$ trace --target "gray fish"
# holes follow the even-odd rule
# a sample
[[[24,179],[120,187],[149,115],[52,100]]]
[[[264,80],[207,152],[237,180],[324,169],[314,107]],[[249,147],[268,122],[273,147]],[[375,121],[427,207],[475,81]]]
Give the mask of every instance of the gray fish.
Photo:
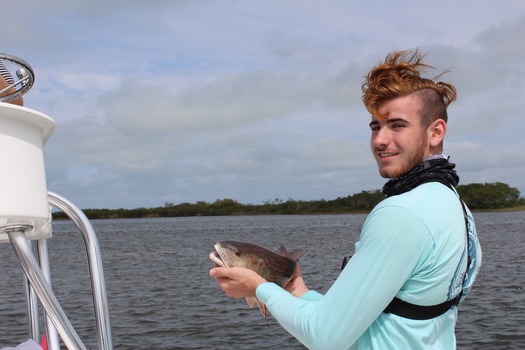
[[[288,252],[282,245],[279,249],[277,253],[271,251],[260,246],[250,243],[234,241],[223,241],[215,243],[215,250],[210,255],[210,259],[218,265],[224,267],[244,267],[253,270],[269,282],[272,282],[284,288],[293,277],[298,259],[304,254],[303,250],[298,249]],[[254,297],[246,297],[249,307],[251,307],[256,303],[264,317],[266,317],[266,309],[265,305]]]

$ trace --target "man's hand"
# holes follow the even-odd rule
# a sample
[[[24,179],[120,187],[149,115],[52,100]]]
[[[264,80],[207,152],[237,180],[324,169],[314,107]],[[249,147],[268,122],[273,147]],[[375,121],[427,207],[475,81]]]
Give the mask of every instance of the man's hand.
[[[23,100],[21,96],[20,96],[8,102],[10,103],[22,106],[23,104]],[[8,86],[9,86],[8,82],[1,76],[0,77],[0,90],[2,90]],[[7,95],[15,91],[15,88],[10,88],[10,89],[3,94],[3,95]]]
[[[249,297],[255,297],[255,291],[260,284],[267,282],[265,279],[252,270],[242,267],[234,267],[230,268],[220,267],[214,267],[209,272],[210,276],[214,277],[219,285],[219,286],[226,294],[228,296],[236,298]]]
[[[290,281],[286,286],[285,289],[290,293],[295,296],[300,298],[302,295],[309,291],[309,289],[307,288],[301,273],[299,264],[298,263],[294,274],[294,275]]]

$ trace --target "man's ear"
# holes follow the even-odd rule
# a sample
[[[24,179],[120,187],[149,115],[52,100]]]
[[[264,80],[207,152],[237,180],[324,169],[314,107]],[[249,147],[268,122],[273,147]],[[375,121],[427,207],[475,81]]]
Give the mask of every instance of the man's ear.
[[[447,123],[442,119],[436,119],[431,125],[428,130],[429,134],[429,136],[430,146],[435,148],[436,147],[441,147],[444,138],[447,130]]]

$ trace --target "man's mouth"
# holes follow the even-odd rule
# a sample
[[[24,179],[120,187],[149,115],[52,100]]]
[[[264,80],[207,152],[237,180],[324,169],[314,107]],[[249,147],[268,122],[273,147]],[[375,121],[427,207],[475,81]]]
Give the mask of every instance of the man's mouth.
[[[391,157],[396,155],[399,153],[389,152],[380,152],[376,153],[378,154],[380,158],[381,158]]]

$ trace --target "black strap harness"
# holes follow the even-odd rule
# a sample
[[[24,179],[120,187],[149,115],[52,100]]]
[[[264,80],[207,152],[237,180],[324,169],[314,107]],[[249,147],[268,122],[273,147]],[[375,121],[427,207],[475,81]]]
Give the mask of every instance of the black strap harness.
[[[412,304],[395,297],[388,305],[383,312],[397,315],[405,318],[417,320],[425,320],[437,317],[447,312],[450,308],[459,304],[463,292],[462,289],[457,296],[438,305],[425,306]],[[465,220],[467,239],[467,252],[469,239],[468,241],[469,224],[467,216],[467,213],[464,202],[459,198],[463,211]],[[447,181],[439,179],[428,179],[427,181],[423,180],[418,185],[427,182],[440,182],[448,187],[459,196],[459,194],[454,190],[452,185]],[[351,257],[345,257],[342,264],[341,269],[345,267],[350,258]],[[467,268],[470,264],[470,257],[468,257]],[[464,277],[465,280],[466,273]]]
[[[461,297],[462,293],[461,291],[456,297],[451,300],[449,300],[437,305],[427,306],[423,306],[409,303],[395,297],[383,312],[386,313],[390,313],[406,318],[417,320],[425,320],[433,318],[441,315],[448,311],[452,306],[457,306]]]
[[[457,306],[461,298],[463,291],[461,290],[459,294],[452,299],[437,305],[428,306],[424,306],[408,303],[396,297],[393,299],[383,312],[386,313],[391,313],[403,317],[416,320],[423,320],[435,318],[445,313],[453,306]],[[469,224],[466,210],[464,202],[459,198],[463,210],[467,237],[467,252],[468,250],[468,236]],[[446,181],[437,181],[447,186],[448,187],[459,196],[450,183]],[[470,264],[470,257],[468,257],[467,268]],[[465,280],[466,273],[464,277]]]

